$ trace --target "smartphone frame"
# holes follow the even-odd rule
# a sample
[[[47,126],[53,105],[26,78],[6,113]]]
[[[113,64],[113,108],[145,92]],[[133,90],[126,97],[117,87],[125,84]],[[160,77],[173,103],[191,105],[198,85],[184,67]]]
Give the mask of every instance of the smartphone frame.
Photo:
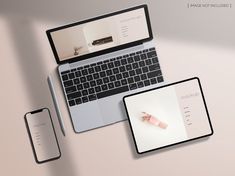
[[[203,92],[200,81],[201,80],[197,77],[193,77],[188,79],[176,82],[162,86],[147,90],[143,91],[128,95],[124,96],[123,99],[125,109],[128,119],[129,124],[134,141],[135,147],[138,154],[141,154],[154,151],[165,148],[173,146],[184,143],[195,140],[206,137],[211,136],[212,136],[214,132],[213,129],[209,115],[209,114],[205,100]],[[138,149],[132,126],[128,112],[126,104],[125,99],[131,96],[147,92],[154,90],[160,89],[166,87],[172,86],[176,84],[178,84],[189,81],[194,80],[196,79],[198,82],[198,83],[202,97],[206,112],[208,118],[209,126],[210,124],[211,133],[201,136],[199,136],[195,138],[190,139],[179,142],[174,143],[169,145],[167,145],[153,149],[147,150],[148,151],[139,152]]]
[[[61,152],[58,141],[57,136],[55,132],[55,130],[51,116],[50,111],[48,108],[40,108],[42,109],[38,109],[33,111],[27,112],[24,116],[25,123],[29,137],[33,152],[35,160],[38,164],[40,164],[54,160],[59,159],[61,156]],[[39,113],[44,111],[42,110],[47,110],[48,112],[48,113],[52,127],[55,137],[57,146],[59,151],[59,156],[51,158],[41,161],[38,160],[36,150],[34,146],[34,145],[31,133],[28,122],[27,117],[28,114],[34,114]]]

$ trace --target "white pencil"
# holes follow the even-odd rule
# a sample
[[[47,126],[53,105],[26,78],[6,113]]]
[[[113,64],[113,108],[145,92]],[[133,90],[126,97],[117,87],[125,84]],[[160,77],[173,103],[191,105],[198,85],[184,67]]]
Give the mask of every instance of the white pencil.
[[[52,79],[52,78],[49,74],[48,79],[49,89],[50,89],[52,97],[56,111],[58,119],[60,124],[61,130],[64,136],[65,136],[65,131],[64,124],[60,110],[57,98],[54,87]]]

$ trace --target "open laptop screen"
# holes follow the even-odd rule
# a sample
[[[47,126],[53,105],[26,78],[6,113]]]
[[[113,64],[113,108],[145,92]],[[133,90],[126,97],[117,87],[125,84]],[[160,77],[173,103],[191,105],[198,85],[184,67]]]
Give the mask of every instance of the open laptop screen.
[[[106,53],[138,44],[141,42],[152,39],[152,34],[146,5],[140,6],[125,10],[87,20],[53,29],[46,31],[52,48],[57,61],[59,63],[67,62],[72,60],[75,61]]]

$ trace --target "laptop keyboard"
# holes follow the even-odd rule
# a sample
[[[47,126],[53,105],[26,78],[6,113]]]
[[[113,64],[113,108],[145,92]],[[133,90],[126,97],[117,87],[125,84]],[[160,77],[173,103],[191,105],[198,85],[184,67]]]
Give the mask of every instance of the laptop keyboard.
[[[150,49],[141,50],[134,53],[124,55],[113,58],[107,60],[94,63],[80,67],[72,69],[68,71],[61,72],[62,81],[65,88],[66,95],[68,100],[69,106],[73,106],[102,98],[124,92],[132,90],[159,83],[164,81],[158,60],[157,55],[155,48],[148,48]]]

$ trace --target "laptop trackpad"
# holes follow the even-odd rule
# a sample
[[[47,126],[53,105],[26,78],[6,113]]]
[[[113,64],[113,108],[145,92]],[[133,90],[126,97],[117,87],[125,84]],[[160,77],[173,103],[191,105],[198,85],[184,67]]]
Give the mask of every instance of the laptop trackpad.
[[[71,108],[70,110],[74,126],[74,128],[76,132],[80,132],[96,128],[104,125],[104,122],[102,118],[102,114],[100,113],[100,109],[98,104],[97,101],[93,101],[79,105],[79,107]]]
[[[124,106],[123,105],[122,98],[120,98],[120,95],[115,95],[113,96],[107,97],[103,99],[100,99],[99,102],[100,111],[104,122],[105,124],[106,125],[120,121],[126,120],[127,118],[125,114]]]

